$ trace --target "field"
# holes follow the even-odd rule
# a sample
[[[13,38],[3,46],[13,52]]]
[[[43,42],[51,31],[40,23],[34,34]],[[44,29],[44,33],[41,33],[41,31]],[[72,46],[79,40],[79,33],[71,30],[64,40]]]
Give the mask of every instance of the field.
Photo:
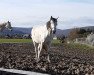
[[[87,45],[76,44],[72,43],[68,44],[65,43],[65,44],[60,43],[58,40],[54,40],[52,43],[52,45],[50,51],[50,58],[51,62],[49,64],[46,59],[47,55],[47,52],[44,50],[42,50],[40,58],[40,61],[37,63],[34,58],[35,58],[35,54],[33,45],[31,39],[0,39],[0,67],[9,68],[19,69],[33,71],[39,72],[46,73],[54,75],[86,75],[86,74],[90,75],[94,75],[94,47],[86,46]]]
[[[30,39],[0,39],[0,43],[32,43],[32,40]],[[60,42],[59,40],[53,40],[52,43],[57,44],[61,43]]]
[[[30,39],[0,39],[0,43],[31,43],[33,41]]]

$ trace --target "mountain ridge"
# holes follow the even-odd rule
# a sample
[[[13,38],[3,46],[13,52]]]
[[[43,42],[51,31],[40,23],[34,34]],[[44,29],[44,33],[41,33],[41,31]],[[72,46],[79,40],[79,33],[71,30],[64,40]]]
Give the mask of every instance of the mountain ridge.
[[[6,29],[4,31],[0,32],[0,34],[8,34],[12,35],[19,34],[31,34],[31,32],[32,28],[27,28],[17,27],[13,27],[13,31],[10,31]],[[59,37],[63,35],[68,36],[69,33],[73,28],[69,29],[65,29],[63,30],[61,29],[57,29],[56,36]],[[80,28],[88,30],[86,29],[89,29],[94,30],[94,26],[88,26],[84,27],[80,27]]]

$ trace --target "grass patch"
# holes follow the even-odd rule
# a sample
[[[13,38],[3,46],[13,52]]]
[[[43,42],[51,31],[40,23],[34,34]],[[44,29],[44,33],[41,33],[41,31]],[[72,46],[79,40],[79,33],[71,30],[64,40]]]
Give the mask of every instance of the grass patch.
[[[30,39],[0,39],[0,43],[31,43],[33,41]]]
[[[94,50],[94,47],[92,46],[87,45],[83,44],[75,43],[71,43],[67,45],[69,46],[67,47],[71,48],[84,50]]]
[[[32,39],[0,39],[0,43],[32,43]],[[60,42],[59,40],[53,40],[52,43],[53,44],[57,45],[61,43]]]
[[[61,44],[60,40],[54,40],[56,39],[52,40],[52,45],[57,46],[61,45],[62,43]]]
[[[57,44],[61,43],[60,42],[59,40],[52,40],[52,43]]]

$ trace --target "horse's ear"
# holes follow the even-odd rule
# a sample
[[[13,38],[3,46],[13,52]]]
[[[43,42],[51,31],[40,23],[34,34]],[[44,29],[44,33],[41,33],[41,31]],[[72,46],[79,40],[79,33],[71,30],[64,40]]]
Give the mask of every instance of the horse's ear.
[[[58,19],[60,17],[55,18]]]
[[[53,17],[51,16],[50,20],[52,20]]]

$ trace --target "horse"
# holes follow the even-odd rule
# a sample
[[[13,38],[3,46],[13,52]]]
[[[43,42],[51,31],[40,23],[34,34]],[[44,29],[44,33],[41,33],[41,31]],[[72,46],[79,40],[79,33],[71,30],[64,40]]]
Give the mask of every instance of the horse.
[[[2,23],[0,25],[0,30],[1,32],[6,28],[11,31],[12,31],[11,22],[7,21],[8,22]]]
[[[50,62],[49,55],[49,51],[51,44],[51,42],[53,38],[55,33],[56,33],[57,21],[58,18],[54,18],[51,16],[50,20],[44,25],[39,26],[35,27],[32,28],[31,35],[33,36],[31,36],[35,50],[36,56],[35,58],[37,62],[40,60],[40,58],[39,60],[41,50],[44,49],[47,51],[47,56],[48,54],[47,58],[48,62]]]

